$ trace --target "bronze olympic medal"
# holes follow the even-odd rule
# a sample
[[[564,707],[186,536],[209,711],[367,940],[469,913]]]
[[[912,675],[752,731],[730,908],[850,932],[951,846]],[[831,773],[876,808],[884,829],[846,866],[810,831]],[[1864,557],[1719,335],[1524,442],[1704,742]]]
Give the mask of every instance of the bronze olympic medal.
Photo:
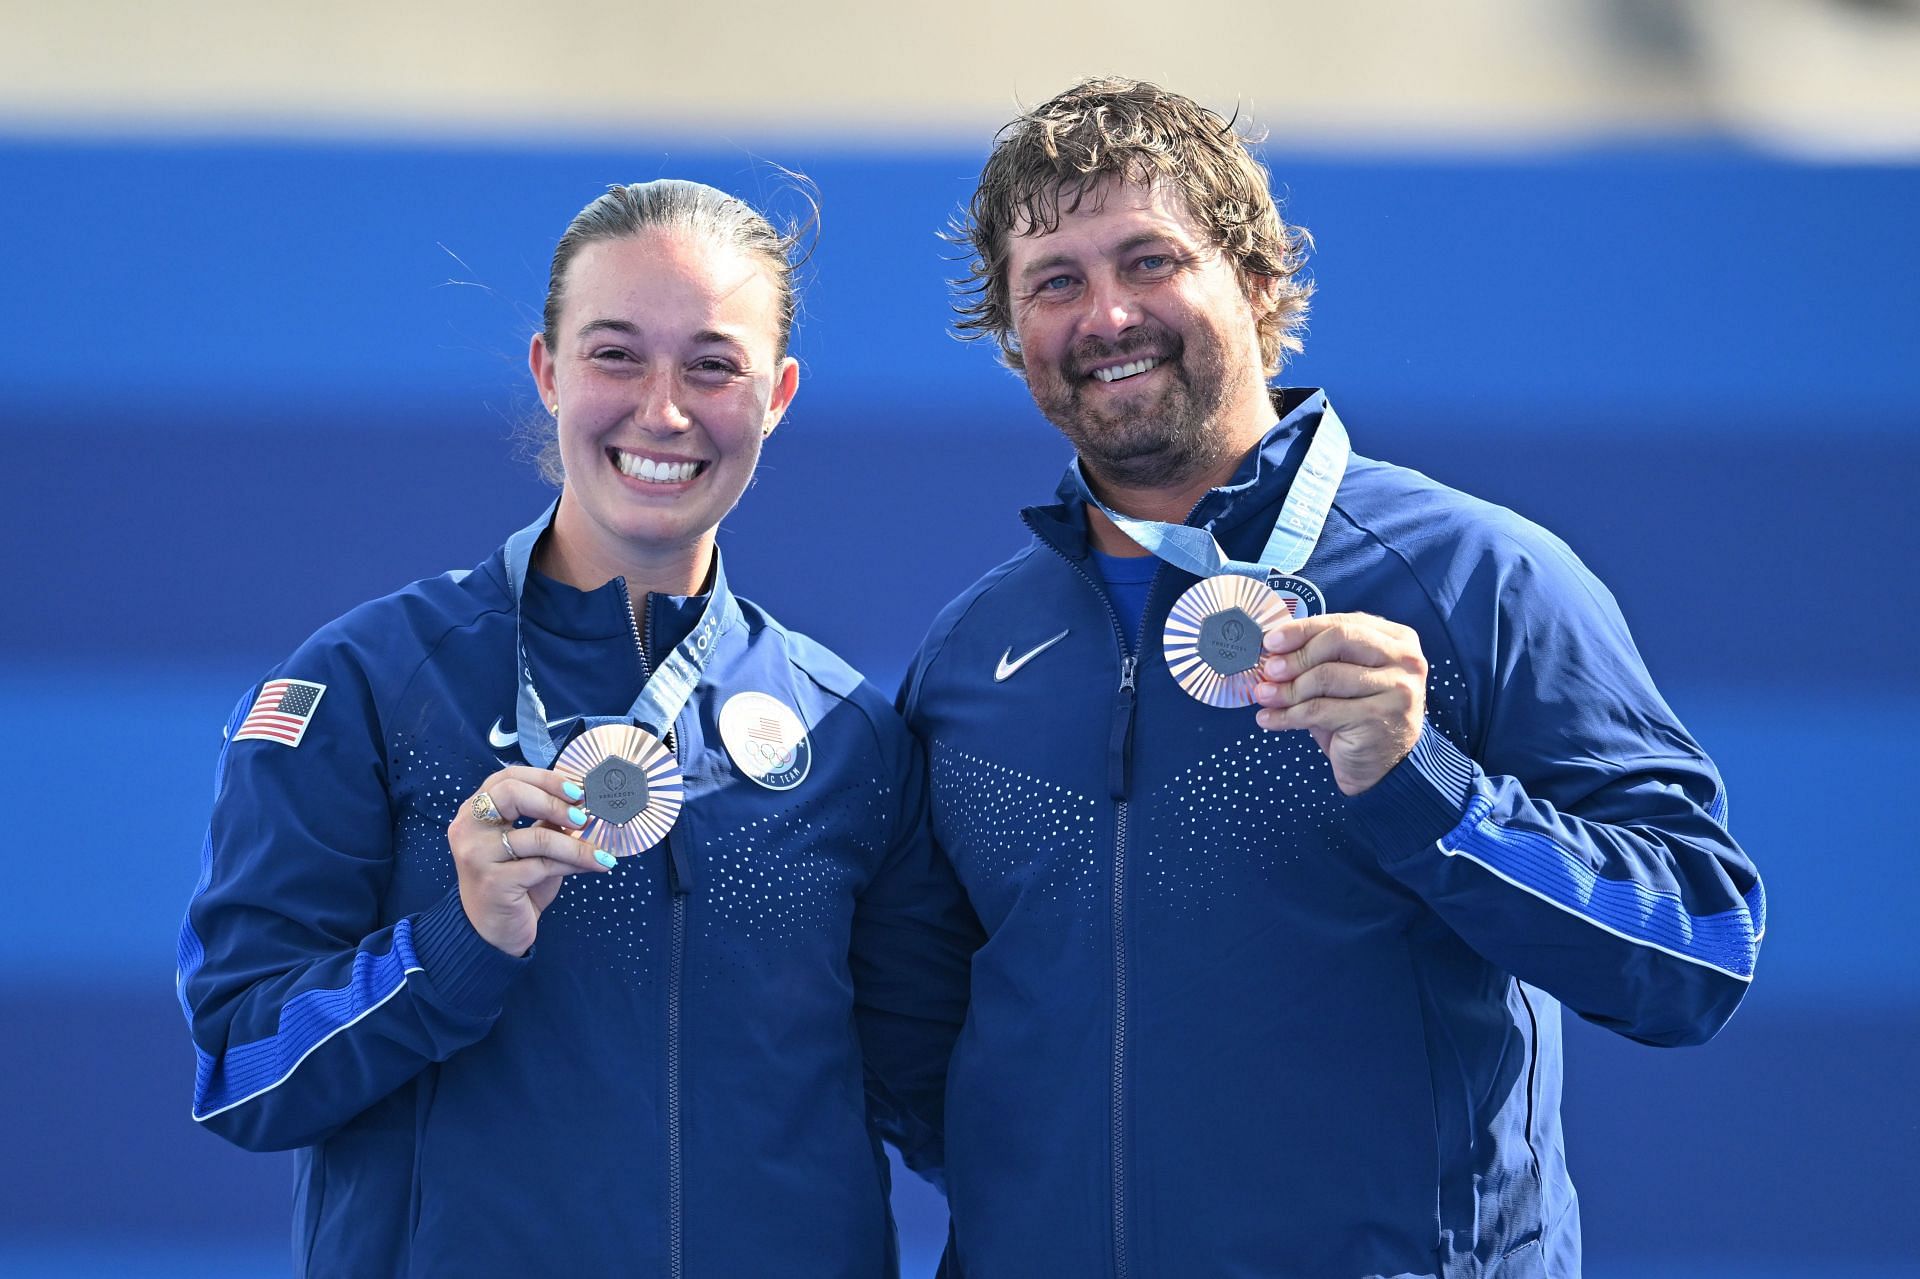
[[[1163,637],[1163,652],[1174,680],[1193,697],[1210,706],[1228,708],[1252,705],[1264,633],[1288,619],[1288,612],[1264,582],[1235,574],[1221,574],[1204,579],[1183,593],[1170,611]]]
[[[553,765],[553,770],[583,787],[585,794],[578,804],[590,814],[586,826],[569,833],[620,858],[635,855],[660,843],[673,826],[684,803],[684,780],[674,755],[656,738],[636,726],[611,723],[584,731],[567,745]]]

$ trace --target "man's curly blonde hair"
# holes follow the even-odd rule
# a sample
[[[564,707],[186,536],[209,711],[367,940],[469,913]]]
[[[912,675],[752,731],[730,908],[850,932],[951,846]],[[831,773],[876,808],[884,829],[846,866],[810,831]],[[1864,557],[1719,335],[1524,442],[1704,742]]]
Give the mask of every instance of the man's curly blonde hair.
[[[1050,232],[1111,179],[1147,186],[1164,184],[1182,195],[1189,213],[1233,265],[1250,298],[1257,284],[1272,281],[1278,302],[1259,322],[1259,343],[1266,377],[1277,375],[1287,352],[1299,353],[1313,284],[1301,275],[1311,239],[1305,228],[1286,225],[1268,187],[1268,172],[1234,124],[1188,98],[1147,82],[1104,76],[1081,81],[1000,130],[969,207],[953,224],[947,238],[970,254],[965,277],[954,281],[957,336],[969,340],[993,337],[1010,369],[1025,369],[1014,330],[1006,271],[1011,235]]]

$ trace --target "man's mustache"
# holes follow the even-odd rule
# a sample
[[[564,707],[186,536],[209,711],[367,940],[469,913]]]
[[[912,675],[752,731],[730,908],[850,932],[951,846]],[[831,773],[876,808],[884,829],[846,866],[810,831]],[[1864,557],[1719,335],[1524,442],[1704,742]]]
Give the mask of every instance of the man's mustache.
[[[1161,333],[1133,334],[1117,343],[1109,343],[1097,338],[1085,338],[1070,350],[1066,364],[1066,372],[1076,380],[1089,378],[1094,367],[1118,361],[1127,362],[1143,358],[1154,358],[1164,362],[1178,360],[1183,350],[1183,344],[1173,335]]]

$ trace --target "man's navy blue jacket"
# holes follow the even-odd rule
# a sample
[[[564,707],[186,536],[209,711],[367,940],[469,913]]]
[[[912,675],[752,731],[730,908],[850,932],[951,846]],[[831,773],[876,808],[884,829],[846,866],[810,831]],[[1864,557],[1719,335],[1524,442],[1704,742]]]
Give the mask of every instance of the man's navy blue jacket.
[[[960,1268],[972,1279],[1042,1276],[1573,1276],[1579,1272],[1578,1216],[1560,1131],[1560,1006],[1648,1044],[1694,1044],[1715,1033],[1747,990],[1765,920],[1755,868],[1727,834],[1720,777],[1653,687],[1612,598],[1559,540],[1517,516],[1399,468],[1355,456],[1304,574],[1332,610],[1374,613],[1415,629],[1431,666],[1426,726],[1411,756],[1360,797],[1345,799],[1309,734],[1260,730],[1251,710],[1204,706],[1173,682],[1158,640],[1171,603],[1197,579],[1163,565],[1151,585],[1141,634],[1126,634],[1092,564],[1077,502],[1026,511],[1034,542],[958,598],[935,622],[902,693],[910,724],[928,748],[936,840],[954,863],[987,935],[948,1089],[947,1180]],[[1242,561],[1258,556],[1326,402],[1297,390],[1281,401],[1283,418],[1227,486],[1209,493],[1190,517]]]
[[[478,937],[461,907],[445,828],[461,803],[502,764],[517,764],[513,605],[498,553],[475,570],[420,582],[329,624],[270,675],[325,685],[298,746],[236,734],[223,752],[202,874],[181,938],[180,990],[199,1058],[193,1113],[204,1125],[248,1149],[299,1148],[294,1234],[297,1272],[308,1276],[793,1275],[875,1278],[894,1270],[886,1168],[868,1111],[923,1165],[934,1165],[945,1062],[963,1010],[971,923],[950,872],[927,843],[919,752],[888,702],[826,651],[741,602],[673,736],[687,797],[671,839],[602,875],[572,876],[540,920],[535,949],[513,959]],[[526,597],[528,660],[551,716],[623,714],[643,680],[635,630],[661,655],[687,634],[702,601],[648,596],[637,628],[621,581],[587,593],[535,575]],[[778,700],[806,726],[805,742],[757,783],[723,744],[719,715],[731,699],[749,694]]]

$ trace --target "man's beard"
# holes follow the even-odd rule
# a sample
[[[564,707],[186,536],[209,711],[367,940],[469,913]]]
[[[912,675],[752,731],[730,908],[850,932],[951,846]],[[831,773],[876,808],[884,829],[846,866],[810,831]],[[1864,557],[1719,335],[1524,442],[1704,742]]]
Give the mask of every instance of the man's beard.
[[[1130,488],[1175,488],[1215,470],[1223,461],[1231,445],[1218,420],[1226,383],[1225,362],[1217,345],[1186,344],[1172,334],[1132,334],[1118,344],[1085,341],[1068,353],[1061,365],[1038,377],[1030,364],[1025,379],[1039,409],[1073,445],[1087,470],[1096,478]],[[1115,397],[1109,405],[1090,402],[1105,394],[1087,372],[1093,365],[1146,356],[1159,358],[1159,366],[1144,376],[1157,376],[1162,385],[1152,396]]]

